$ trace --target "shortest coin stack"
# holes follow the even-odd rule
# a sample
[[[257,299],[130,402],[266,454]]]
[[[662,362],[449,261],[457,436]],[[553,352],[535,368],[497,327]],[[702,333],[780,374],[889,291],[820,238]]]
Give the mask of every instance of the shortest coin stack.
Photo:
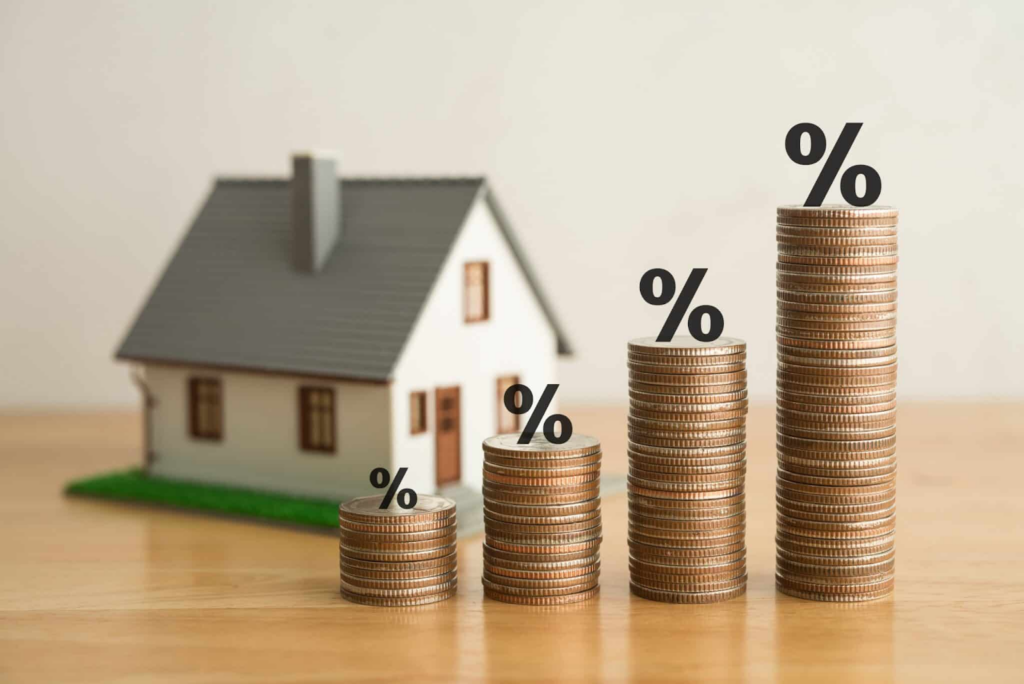
[[[601,541],[600,480],[601,446],[596,438],[574,434],[565,444],[552,444],[538,434],[526,445],[518,444],[518,435],[506,434],[484,440],[484,513],[486,537],[484,548],[484,593],[490,598],[509,603],[539,606],[575,603],[595,596],[599,590],[599,549]]]
[[[456,507],[454,502],[440,496],[420,495],[415,506],[408,510],[400,508],[395,500],[387,509],[380,509],[383,495],[357,498],[339,506],[341,595],[349,601],[367,605],[393,607],[417,606],[442,601],[454,596],[457,588]]]

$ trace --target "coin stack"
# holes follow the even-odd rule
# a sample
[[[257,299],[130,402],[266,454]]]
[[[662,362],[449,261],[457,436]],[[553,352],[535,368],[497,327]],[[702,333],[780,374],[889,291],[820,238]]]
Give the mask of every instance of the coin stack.
[[[812,600],[843,602],[871,600],[891,593],[894,583],[896,440],[896,326],[897,210],[886,207],[827,206],[823,207],[780,207],[777,212],[777,330],[778,352],[777,389],[777,588],[785,594]]]
[[[445,600],[455,595],[457,586],[456,523],[456,507],[454,502],[440,496],[420,495],[413,508],[405,510],[394,500],[388,508],[380,509],[384,496],[361,497],[344,503],[339,506],[341,590],[342,596],[352,602],[369,605],[394,607],[423,605]]]
[[[708,343],[683,336],[663,343],[648,337],[628,342],[629,391],[628,446],[629,569],[632,593],[645,599],[673,603],[716,603],[744,594],[746,590],[745,537],[745,422],[747,410],[746,344],[742,340],[724,337]]]
[[[575,603],[595,596],[599,590],[599,549],[602,538],[600,495],[601,445],[596,438],[574,433],[564,444],[552,444],[539,434],[526,444],[518,444],[519,435],[505,433],[483,441],[484,460],[483,485],[485,531],[483,584],[485,596],[504,602],[537,606]]]

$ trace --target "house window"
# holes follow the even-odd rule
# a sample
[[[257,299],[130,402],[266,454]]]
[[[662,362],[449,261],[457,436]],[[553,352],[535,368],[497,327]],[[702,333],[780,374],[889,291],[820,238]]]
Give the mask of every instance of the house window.
[[[465,322],[469,323],[485,321],[489,319],[489,268],[487,262],[472,262],[465,264]]]
[[[423,433],[427,431],[427,424],[426,407],[427,401],[426,392],[410,392],[410,433],[414,435]]]
[[[334,397],[333,389],[321,387],[300,387],[300,424],[301,446],[302,450],[328,453],[335,453],[336,439]]]
[[[221,441],[223,432],[223,414],[221,381],[216,378],[189,378],[189,399],[190,433],[194,438]]]
[[[497,382],[498,402],[498,411],[497,430],[498,434],[514,433],[519,431],[520,422],[518,414],[514,414],[508,411],[505,406],[504,401],[505,394],[508,389],[514,385],[519,384],[519,380],[518,376],[506,376],[498,378]],[[516,392],[515,403],[515,407],[521,407],[523,399],[522,393]]]

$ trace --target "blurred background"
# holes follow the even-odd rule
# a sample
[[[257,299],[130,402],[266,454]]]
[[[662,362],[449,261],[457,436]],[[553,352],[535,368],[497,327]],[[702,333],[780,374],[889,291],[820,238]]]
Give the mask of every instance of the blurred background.
[[[342,175],[487,175],[577,348],[559,370],[563,403],[625,403],[625,342],[630,337],[656,334],[668,310],[647,306],[637,293],[640,274],[657,265],[683,275],[694,266],[710,268],[694,304],[713,304],[725,312],[725,334],[748,339],[751,396],[767,400],[774,395],[774,213],[777,204],[802,203],[820,168],[794,165],[784,153],[784,135],[798,121],[816,122],[832,144],[846,121],[865,122],[846,164],[870,164],[883,176],[881,203],[901,208],[899,353],[901,398],[1024,398],[1022,285],[1024,146],[1024,4],[1017,2],[882,2],[838,3],[554,2],[68,2],[3,0],[0,5],[0,409],[137,406],[139,395],[112,354],[218,175],[288,176],[293,150],[337,149]],[[828,201],[841,201],[837,182]]]

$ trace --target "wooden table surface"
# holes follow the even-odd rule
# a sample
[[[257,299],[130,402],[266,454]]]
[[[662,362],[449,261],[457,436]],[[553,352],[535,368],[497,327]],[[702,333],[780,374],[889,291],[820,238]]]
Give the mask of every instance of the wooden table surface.
[[[332,535],[166,510],[63,497],[60,489],[69,479],[139,462],[140,422],[136,414],[0,415],[0,681],[89,682],[232,682],[369,680],[390,681],[522,680],[527,681],[661,680],[896,681],[1024,681],[1024,405],[907,404],[900,407],[900,460],[897,588],[894,597],[865,605],[816,604],[780,595],[774,590],[774,470],[772,406],[756,406],[749,415],[748,530],[749,591],[745,597],[713,606],[667,606],[632,597],[628,590],[625,541],[626,495],[609,496],[602,506],[605,532],[600,598],[566,608],[523,608],[482,598],[480,538],[459,542],[459,596],[443,604],[417,609],[378,609],[347,604],[338,594],[337,541]],[[607,471],[624,471],[624,409],[568,410],[578,431],[598,435],[605,445]]]

